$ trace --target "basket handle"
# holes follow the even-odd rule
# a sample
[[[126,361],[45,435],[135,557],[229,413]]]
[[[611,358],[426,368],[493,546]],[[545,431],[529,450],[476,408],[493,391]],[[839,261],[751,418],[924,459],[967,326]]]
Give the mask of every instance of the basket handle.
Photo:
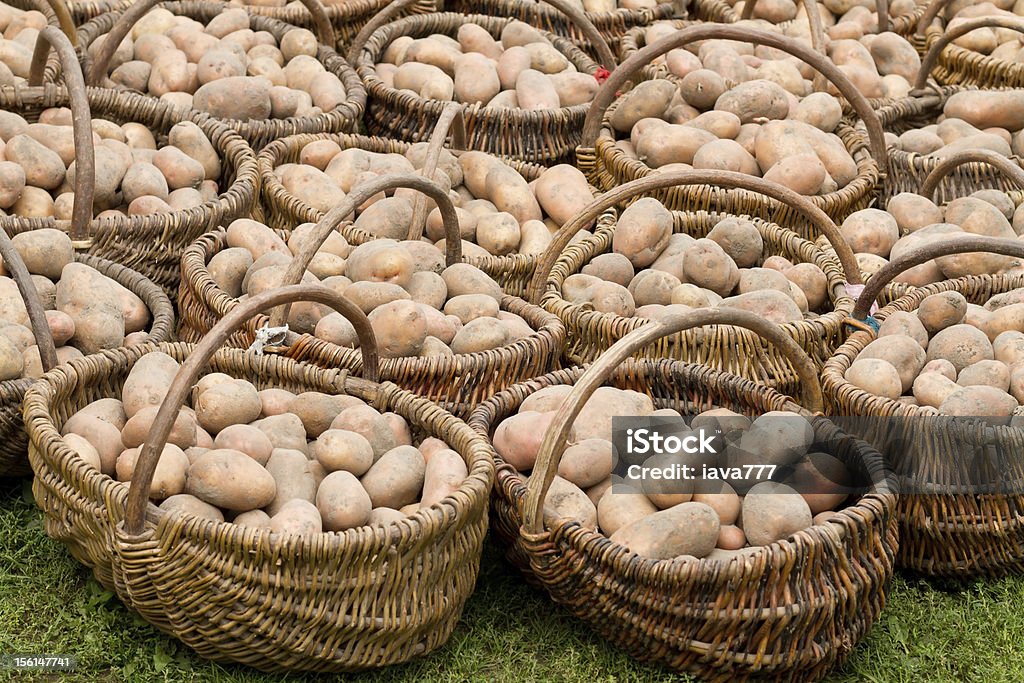
[[[902,272],[940,257],[957,254],[977,252],[986,252],[1024,259],[1024,242],[1018,240],[974,235],[952,237],[923,245],[891,261],[881,268],[870,278],[857,302],[851,315],[857,322],[866,320],[871,306],[883,288]]]
[[[420,0],[394,0],[393,2],[389,2],[363,26],[352,41],[346,54],[346,60],[353,68],[357,67],[360,54],[373,33],[390,22],[408,8],[416,4]]]
[[[918,22],[915,32],[915,36],[919,38],[923,38],[927,29],[930,25],[937,17],[940,11],[946,7],[948,0],[931,0],[925,10]]]
[[[921,91],[927,87],[927,79],[942,51],[948,44],[960,37],[977,29],[989,27],[1009,29],[1024,33],[1024,19],[1016,17],[994,16],[989,16],[969,20],[960,25],[945,31],[928,49],[922,61],[914,87],[914,91]]]
[[[58,21],[59,26],[62,32],[67,36],[73,47],[77,47],[78,43],[77,30],[72,16],[64,0],[32,0],[35,5],[41,7],[49,7]]]
[[[334,49],[337,44],[336,34],[330,19],[323,4],[320,0],[299,0],[310,12],[313,22],[315,31],[318,41],[322,44]]]
[[[524,528],[527,533],[536,534],[543,531],[543,502],[555,475],[573,423],[594,391],[605,383],[615,368],[638,351],[659,339],[691,328],[709,325],[733,325],[753,331],[771,343],[790,361],[797,373],[803,392],[803,407],[812,412],[820,413],[824,410],[822,392],[818,370],[799,344],[787,335],[776,325],[755,314],[737,309],[701,309],[674,316],[665,322],[643,326],[621,338],[597,359],[576,382],[567,398],[562,402],[544,435],[533,471],[528,481],[524,512]]]
[[[93,198],[95,182],[95,155],[91,124],[91,113],[83,74],[74,49],[68,37],[54,26],[46,26],[39,32],[32,59],[29,77],[29,86],[38,86],[42,84],[44,70],[51,47],[56,53],[61,63],[64,82],[68,93],[72,119],[76,164],[73,205],[69,234],[76,249],[87,248],[92,244],[88,237],[89,224],[92,220]]]
[[[119,46],[136,22],[164,0],[137,0],[125,8],[117,18],[105,37],[86,75],[86,81],[90,86],[99,87],[105,75],[111,59]]]
[[[824,55],[826,54],[824,29],[818,9],[818,5],[817,0],[801,0],[807,14],[810,31],[810,38],[812,47],[817,51]],[[754,9],[758,0],[746,0],[744,6],[741,16],[741,20],[748,20],[752,18]]]
[[[836,252],[848,284],[862,285],[861,275],[854,253],[831,218],[805,197],[779,184],[738,172],[711,170],[689,170],[653,174],[621,185],[599,196],[558,230],[553,237],[551,244],[541,257],[527,292],[527,299],[538,306],[546,288],[547,280],[555,263],[574,235],[593,221],[604,211],[639,195],[668,187],[703,184],[742,189],[766,195],[799,211],[828,239]]]
[[[583,11],[576,5],[566,0],[541,0],[564,14],[579,28],[586,38],[595,48],[601,66],[607,69],[614,69],[617,65],[617,61],[607,42],[599,30],[594,25]]]
[[[454,205],[448,195],[440,186],[424,177],[408,174],[388,174],[374,179],[360,186],[347,195],[343,201],[324,215],[316,225],[310,237],[304,241],[301,249],[290,262],[281,282],[287,284],[298,284],[315,254],[326,239],[337,227],[340,222],[353,213],[360,205],[380,192],[401,187],[415,190],[428,196],[437,203],[444,223],[446,238],[446,265],[451,265],[462,262],[461,239],[458,219]],[[274,327],[282,326],[287,319],[290,306],[285,305],[275,309],[271,316],[270,325]]]
[[[141,447],[128,495],[125,525],[127,533],[135,535],[142,532],[154,472],[176,417],[201,372],[231,334],[238,330],[247,320],[269,308],[286,303],[302,300],[328,305],[349,319],[357,331],[363,356],[363,377],[370,382],[378,382],[378,360],[375,337],[367,318],[358,307],[347,298],[320,284],[302,284],[287,286],[265,292],[244,301],[227,313],[192,350],[187,359],[182,363],[161,404],[145,442]]]
[[[601,87],[591,104],[584,123],[581,146],[594,147],[600,131],[604,114],[616,95],[638,70],[655,58],[675,49],[696,41],[711,39],[736,40],[764,45],[784,51],[802,60],[826,76],[848,101],[864,123],[869,140],[871,155],[883,172],[887,167],[887,160],[885,140],[880,120],[866,99],[843,72],[838,69],[833,62],[813,49],[785,36],[765,31],[729,25],[707,23],[684,28],[635,52],[618,67]]]
[[[927,176],[919,191],[920,195],[931,200],[940,182],[957,167],[970,162],[981,162],[986,163],[994,167],[1020,188],[1024,190],[1024,170],[1008,158],[991,150],[981,149],[972,149],[958,152],[942,160]]]
[[[27,311],[32,332],[39,350],[42,369],[45,373],[57,365],[57,359],[55,345],[39,294],[23,261],[5,230],[0,229],[0,255],[6,268],[17,285]]]
[[[428,145],[425,156],[424,164],[421,170],[423,177],[433,180],[435,176],[436,168],[450,128],[452,135],[451,150],[466,150],[466,130],[462,104],[454,102],[448,102],[445,106],[438,118]],[[408,240],[419,240],[422,236],[427,215],[425,195],[418,195],[415,201]]]

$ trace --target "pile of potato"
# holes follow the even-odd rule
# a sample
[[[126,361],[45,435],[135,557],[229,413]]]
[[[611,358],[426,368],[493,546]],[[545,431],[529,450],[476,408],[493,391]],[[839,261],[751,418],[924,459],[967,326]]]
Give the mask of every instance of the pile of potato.
[[[662,468],[678,462],[695,468],[733,468],[748,465],[776,465],[774,480],[754,469],[750,479],[733,479],[735,486],[724,480],[698,477],[689,481],[656,479],[628,480],[613,476],[612,418],[625,416],[682,417],[675,409],[656,409],[649,396],[634,391],[598,387],[573,424],[571,435],[544,503],[545,520],[567,519],[602,533],[640,555],[654,559],[670,559],[682,556],[725,560],[785,538],[816,523],[824,523],[847,499],[851,476],[840,459],[816,450],[812,426],[803,418],[792,413],[767,412],[753,420],[724,408],[707,410],[687,421],[691,430],[720,431],[717,454],[651,456],[643,466]],[[558,408],[573,387],[562,385],[543,388],[526,398],[516,413],[498,424],[492,442],[498,455],[524,475],[534,468],[540,444]]]
[[[221,173],[220,156],[202,129],[192,121],[182,121],[171,127],[166,145],[159,146],[153,134],[145,125],[132,122],[119,125],[103,118],[92,118],[96,170],[93,208],[100,219],[110,215],[144,215],[171,212],[198,206],[217,197],[219,193],[217,181]],[[37,123],[29,123],[17,113],[0,110],[0,209],[5,215],[70,220],[74,201],[75,151],[70,110],[65,108],[42,110]]]
[[[287,534],[311,534],[345,530],[366,525],[387,525],[444,499],[459,488],[468,475],[465,460],[442,441],[431,437],[414,446],[408,423],[397,413],[381,413],[357,397],[309,392],[298,394],[275,388],[259,390],[250,382],[219,373],[205,375],[193,389],[192,407],[181,407],[154,474],[150,498],[165,510]],[[120,400],[110,397],[94,402],[70,416],[61,429],[65,443],[91,467],[122,482],[131,481],[139,452],[180,364],[167,354],[155,351],[138,360],[126,379]]]
[[[954,40],[953,44],[968,50],[991,56],[995,59],[1013,63],[1020,62],[1024,52],[1020,33],[1010,29],[985,27],[974,30]],[[945,15],[949,20],[946,26],[947,30],[956,28],[967,21],[984,17],[1018,17],[1024,15],[1024,6],[1014,0],[995,0],[983,2],[977,2],[973,0],[951,0],[945,10]]]
[[[75,261],[72,242],[65,233],[51,228],[16,234],[12,239],[13,245],[26,266],[41,300],[60,363],[103,350],[140,343],[146,339],[151,316],[148,307],[135,293],[89,266]],[[25,377],[34,378],[43,375],[39,350],[31,328],[26,307],[15,281],[3,269],[0,278],[0,380],[11,380]]]
[[[428,99],[524,110],[548,110],[591,102],[600,84],[593,76],[581,72],[537,30],[522,22],[512,21],[502,31],[498,41],[487,30],[477,24],[467,23],[460,26],[456,39],[441,34],[415,39],[410,36],[401,36],[390,43],[375,68],[377,77],[387,86]]]
[[[882,322],[877,338],[863,349],[845,373],[846,380],[865,391],[909,405],[930,407],[945,415],[1003,418],[1009,423],[1024,399],[1024,288],[992,296],[983,306],[969,303],[960,292],[946,291],[925,296],[915,312],[893,312]],[[942,258],[963,258],[972,255]]]
[[[829,308],[827,277],[820,267],[812,263],[793,264],[781,256],[763,258],[764,242],[755,225],[745,218],[725,218],[715,225],[706,238],[696,239],[685,233],[673,233],[673,215],[656,199],[643,197],[625,209],[619,218],[612,241],[612,251],[595,257],[577,273],[566,278],[562,287],[563,297],[574,304],[589,304],[595,311],[627,317],[659,319],[696,308],[729,307],[754,312],[777,324],[812,318]]]
[[[584,174],[571,165],[560,165],[547,169],[533,182],[527,182],[517,171],[500,159],[482,152],[466,152],[457,157],[443,149],[433,179],[448,190],[458,216],[464,256],[542,255],[551,242],[555,231],[594,199]],[[318,211],[325,213],[342,202],[346,195],[363,183],[385,174],[422,172],[427,146],[425,142],[413,144],[404,155],[377,153],[353,147],[342,150],[338,144],[328,139],[307,144],[301,151],[298,164],[282,164],[273,171],[287,192]],[[382,193],[365,203],[358,212],[354,226],[372,236],[402,240],[409,236],[417,192],[400,189],[387,197]],[[432,200],[428,200],[433,209],[429,212],[423,234],[429,242],[444,251],[445,237],[440,212]]]
[[[224,10],[205,25],[187,16],[178,16],[162,8],[156,8],[145,15],[133,28],[114,54],[108,67],[107,87],[120,87],[147,93],[178,106],[205,112],[219,118],[238,120],[262,120],[312,116],[331,111],[348,99],[342,81],[317,59],[319,44],[314,34],[307,29],[295,28],[285,33],[280,42],[269,32],[251,30],[249,13],[240,8]],[[105,34],[88,46],[93,58],[105,39]]]
[[[1016,240],[1024,228],[1024,211],[1019,211],[1005,193],[997,190],[980,190],[969,196],[956,199],[942,207],[919,195],[908,193],[897,194],[887,203],[887,210],[865,209],[851,214],[840,227],[841,234],[857,255],[857,260],[865,277],[869,277],[888,262],[928,243],[967,233]],[[1018,259],[989,253],[975,253],[943,257],[909,269],[898,275],[894,281],[917,286],[923,286],[949,279],[972,275],[1021,273],[1024,266]]]
[[[23,85],[27,83],[32,57],[39,31],[47,26],[46,16],[37,11],[24,11],[5,4],[0,4],[0,30],[3,34],[0,38],[0,86]]]
[[[337,231],[329,236],[313,259],[305,275],[304,282],[319,282],[351,300],[367,314],[377,339],[379,354],[385,358],[445,356],[497,349],[535,332],[521,316],[500,309],[502,290],[490,276],[466,262],[444,267],[444,254],[430,243],[380,239],[352,248]],[[293,254],[297,253],[315,225],[306,223],[293,230],[287,244],[266,226],[248,219],[237,219],[227,229],[228,248],[215,254],[208,263],[209,274],[223,291],[236,298],[255,295],[280,286]],[[311,334],[340,346],[358,348],[354,326],[341,315],[320,304],[305,302],[291,306],[288,322],[291,331]]]
[[[891,133],[886,134],[889,145],[903,151],[924,155],[932,159],[940,160],[958,152],[976,149],[987,149],[1006,156],[1024,154],[1024,89],[997,91],[962,91],[954,94],[945,101],[942,115],[937,123],[911,129],[897,136]]]

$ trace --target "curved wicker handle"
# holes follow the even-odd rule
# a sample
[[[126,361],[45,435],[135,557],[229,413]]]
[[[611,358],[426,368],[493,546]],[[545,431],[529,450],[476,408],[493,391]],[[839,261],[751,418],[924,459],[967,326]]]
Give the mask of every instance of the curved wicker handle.
[[[877,24],[877,32],[880,33],[886,32],[890,30],[890,20],[888,4],[888,0],[876,0]]]
[[[398,16],[407,8],[415,4],[420,0],[397,0],[386,3],[383,9],[373,16],[360,30],[350,44],[346,59],[353,68],[357,67],[360,54],[366,43],[376,30],[384,26]]]
[[[940,11],[948,4],[948,0],[931,0],[924,13],[919,20],[915,32],[915,36],[919,38],[923,38],[927,29],[930,25],[937,17]]]
[[[989,27],[1009,29],[1024,33],[1024,19],[1016,17],[994,16],[988,16],[966,21],[962,24],[951,29],[948,28],[929,48],[922,61],[918,76],[914,84],[914,90],[923,90],[926,86],[928,77],[943,49],[954,40],[977,29]]]
[[[11,277],[16,283],[27,310],[31,329],[38,347],[43,371],[48,371],[57,365],[57,359],[55,345],[39,294],[23,261],[5,230],[0,229],[0,256]]]
[[[158,411],[145,442],[141,447],[128,495],[125,528],[128,533],[137,534],[142,532],[154,472],[176,417],[199,375],[230,335],[256,314],[284,303],[305,300],[330,306],[350,320],[357,331],[363,356],[363,377],[372,382],[378,382],[378,362],[375,335],[364,313],[350,300],[322,285],[316,284],[304,284],[287,286],[265,292],[242,302],[226,314],[193,349],[178,371]]]
[[[61,31],[66,35],[73,46],[77,48],[78,44],[77,30],[72,16],[64,0],[33,0],[34,5],[50,8],[57,19]]]
[[[423,177],[433,180],[439,158],[450,129],[452,134],[452,141],[451,148],[455,150],[466,150],[466,130],[462,104],[454,102],[446,104],[437,121],[428,145],[423,166],[421,170]],[[414,203],[413,214],[408,240],[415,240],[421,239],[428,212],[426,208],[427,204],[425,195],[418,195]]]
[[[613,345],[594,362],[576,382],[567,398],[563,400],[544,436],[533,471],[528,481],[524,512],[524,530],[535,535],[543,530],[543,502],[555,474],[573,424],[586,402],[598,387],[602,386],[618,365],[649,344],[663,337],[691,328],[707,325],[733,325],[752,330],[776,346],[791,363],[797,372],[804,395],[804,408],[814,412],[824,411],[821,386],[816,367],[797,342],[788,336],[776,325],[755,314],[741,310],[716,308],[691,311],[671,318],[668,322],[646,325],[628,334]]]
[[[333,49],[337,47],[337,38],[331,21],[327,14],[324,6],[320,0],[299,0],[309,11],[311,15],[316,35],[319,42]]]
[[[655,58],[671,50],[699,40],[718,39],[751,42],[782,50],[802,60],[826,76],[849,102],[865,125],[870,144],[871,155],[883,172],[887,167],[886,145],[880,120],[863,95],[854,85],[830,60],[814,50],[786,36],[765,31],[721,24],[700,24],[682,29],[635,52],[616,69],[600,88],[591,105],[584,123],[581,146],[594,147],[601,128],[603,115],[618,93],[638,70]]]
[[[581,9],[572,3],[565,0],[541,0],[566,15],[581,31],[589,42],[594,46],[601,66],[607,69],[614,69],[617,65],[617,61],[612,51],[603,36]]]
[[[451,265],[462,262],[461,239],[458,219],[454,205],[446,192],[435,183],[425,178],[409,174],[389,174],[374,179],[352,190],[340,204],[333,208],[320,219],[309,238],[303,242],[302,247],[290,262],[282,280],[283,284],[298,284],[315,254],[326,239],[337,227],[340,222],[353,213],[360,205],[380,192],[397,188],[410,188],[426,195],[437,203],[444,223],[446,238],[446,265]],[[270,323],[271,327],[282,326],[288,318],[290,306],[284,305],[274,310]]]
[[[64,82],[68,93],[72,119],[76,171],[74,189],[74,196],[69,234],[76,248],[85,248],[89,247],[88,234],[89,224],[92,218],[93,196],[95,184],[95,155],[91,122],[91,114],[83,74],[74,49],[66,35],[53,26],[48,26],[40,31],[33,54],[29,78],[29,86],[38,86],[42,84],[44,70],[51,46],[56,53],[61,63]]]
[[[931,200],[940,182],[954,169],[966,163],[973,162],[981,162],[986,163],[994,167],[1020,188],[1024,190],[1024,169],[1006,157],[990,150],[982,149],[972,149],[958,152],[941,161],[927,176],[919,191],[920,195]]]
[[[99,49],[86,75],[86,82],[92,86],[100,86],[106,74],[110,61],[121,43],[135,24],[140,19],[163,0],[136,0],[132,4],[128,5],[116,20],[110,30],[103,39]]]
[[[555,263],[574,235],[598,217],[603,211],[642,194],[669,187],[704,184],[743,189],[760,193],[784,203],[804,214],[829,241],[836,252],[848,284],[862,284],[862,279],[854,253],[831,218],[805,197],[781,185],[739,172],[708,170],[690,170],[653,174],[627,183],[602,194],[560,228],[553,237],[552,242],[539,261],[527,292],[527,299],[532,303],[539,304],[546,288],[547,280]]]
[[[808,18],[810,33],[811,44],[814,49],[824,55],[826,54],[825,33],[820,14],[816,0],[801,0]],[[754,9],[758,0],[746,0],[744,6],[741,16],[741,20],[748,20],[752,18]],[[814,88],[819,89],[817,83]],[[822,76],[819,72],[818,77]]]
[[[946,238],[941,241],[923,245],[888,263],[877,271],[869,280],[857,302],[851,315],[854,319],[862,321],[866,319],[871,306],[883,288],[899,274],[911,268],[928,262],[939,257],[957,254],[976,252],[986,252],[1024,259],[1024,242],[1018,240],[971,235]]]

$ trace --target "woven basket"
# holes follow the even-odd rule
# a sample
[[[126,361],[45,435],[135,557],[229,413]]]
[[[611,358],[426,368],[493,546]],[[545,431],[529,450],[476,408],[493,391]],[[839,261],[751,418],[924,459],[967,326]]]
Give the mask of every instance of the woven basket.
[[[732,5],[723,0],[693,0],[692,11],[699,20],[720,23],[734,23],[743,18],[749,19],[752,15],[756,0],[745,3],[742,15],[736,12]],[[890,15],[888,10],[889,6],[888,0],[878,0],[877,4],[879,15],[879,26],[888,25],[888,30],[909,38],[915,30],[928,5],[928,0],[917,0],[914,12],[909,15]],[[791,22],[785,22],[778,25],[783,28]]]
[[[558,3],[553,7],[548,0],[451,0],[446,3],[446,10],[470,14],[478,14],[496,17],[512,17],[556,35],[568,39],[595,59],[601,60],[596,48],[576,24],[566,16],[565,7],[569,3]],[[674,2],[662,2],[652,9],[645,8],[637,10],[620,8],[610,12],[585,12],[586,17],[605,39],[615,54],[619,54],[620,41],[627,32],[636,27],[645,27],[657,21],[669,19],[677,14]]]
[[[22,415],[22,402],[26,392],[35,381],[32,377],[12,380],[0,381],[0,476],[7,477],[20,476],[30,473],[27,457],[27,442]],[[174,314],[171,302],[159,287],[137,273],[114,263],[88,255],[77,254],[75,260],[95,269],[131,291],[142,299],[150,313],[151,321],[145,342],[161,342],[169,339],[174,330]],[[43,368],[48,371],[57,364],[53,341],[38,294],[20,257],[5,232],[0,231],[0,249],[5,267],[19,286],[29,314],[33,336],[37,341]]]
[[[466,23],[477,24],[497,38],[501,30],[514,19],[451,13],[437,13],[407,17],[387,24],[373,31],[363,43],[355,42],[348,53],[368,92],[366,127],[371,135],[414,142],[427,140],[447,102],[427,99],[386,86],[376,75],[375,66],[390,43],[400,36],[425,37],[433,34],[456,35],[459,27]],[[463,107],[467,136],[467,148],[525,161],[552,164],[569,160],[580,139],[580,131],[587,109],[587,104],[548,110],[511,110],[472,104]],[[595,75],[599,66],[566,39],[544,33],[554,46],[581,72]]]
[[[832,311],[814,319],[784,324],[780,328],[798,343],[820,366],[841,342],[842,326],[854,304],[844,285],[862,283],[853,252],[839,234],[838,228],[806,199],[775,184],[743,174],[727,172],[687,171],[660,174],[633,182],[605,194],[557,232],[550,251],[539,264],[529,291],[529,299],[565,322],[568,337],[567,356],[572,363],[583,365],[597,360],[605,350],[632,331],[652,324],[649,320],[593,311],[590,305],[573,304],[563,298],[562,287],[566,278],[579,272],[596,255],[610,251],[616,226],[600,228],[591,239],[566,247],[568,237],[605,208],[653,194],[659,186],[711,183],[726,187],[742,187],[766,193],[805,212],[839,247],[839,264],[835,252],[827,253],[790,231],[758,219],[753,219],[764,241],[764,256],[781,255],[796,262],[812,262],[826,272]],[[776,387],[783,391],[795,391],[797,379],[785,358],[759,336],[741,328],[721,326],[712,334],[699,329],[664,338],[644,349],[644,357],[673,359],[702,364]],[[717,222],[731,214],[674,211],[674,231],[704,238]]]
[[[494,350],[436,358],[387,358],[381,362],[381,376],[416,394],[440,403],[456,414],[465,415],[478,403],[499,390],[518,382],[547,372],[556,367],[565,342],[565,328],[556,317],[518,298],[506,295],[500,303],[501,309],[522,316],[535,331],[533,335]],[[179,303],[181,314],[180,339],[188,341],[200,338],[240,302],[216,287],[206,265],[212,256],[226,247],[226,234],[220,232],[205,236],[188,250],[182,260],[182,285]],[[448,235],[457,234],[458,226],[453,207],[439,186],[420,177],[394,175],[368,183],[348,195],[345,202],[321,218],[313,234],[293,260],[283,278],[286,283],[298,281],[312,256],[341,219],[366,200],[379,192],[398,187],[409,187],[425,193],[441,207]],[[303,333],[277,352],[295,360],[305,361],[321,367],[360,368],[359,351],[322,340]],[[282,326],[288,317],[282,308],[272,318],[256,317],[228,343],[246,348],[254,339],[257,329],[266,324],[272,327]],[[448,239],[447,265],[461,262],[461,241]]]
[[[289,231],[299,224],[310,222],[317,223],[324,215],[287,191],[273,170],[281,165],[298,162],[302,148],[313,142],[327,139],[336,143],[343,149],[356,148],[372,152],[404,154],[412,144],[388,139],[355,135],[323,135],[292,136],[272,143],[261,151],[257,159],[262,180],[262,203],[266,211],[267,225],[274,229]],[[538,257],[521,254],[512,254],[501,256],[465,256],[464,261],[478,267],[493,278],[507,294],[518,297],[525,296],[527,286],[535,271]],[[431,138],[431,145],[443,145],[449,114],[453,114],[450,120],[457,121],[462,118],[458,104],[449,103],[449,107],[443,112]],[[345,220],[338,229],[350,244],[358,245],[374,239],[373,235],[354,227],[353,221]],[[528,181],[533,181],[542,174],[546,167],[504,158],[505,163],[512,167]],[[457,125],[450,150],[456,156],[464,147],[463,126]],[[422,212],[414,218],[414,225],[422,225]],[[602,217],[601,221],[607,223],[611,217]],[[593,194],[598,195],[597,189],[592,187]]]
[[[65,67],[62,73],[70,88],[60,88],[52,84],[34,85],[42,81],[45,52],[35,51],[42,58],[34,62],[29,87],[0,89],[0,109],[16,113],[30,121],[37,120],[41,112],[51,107],[70,107],[75,133],[77,167],[74,206],[71,221],[13,216],[0,216],[0,227],[10,235],[42,228],[53,228],[68,231],[76,248],[127,267],[147,277],[175,298],[179,274],[181,251],[200,234],[236,217],[248,214],[255,203],[258,181],[255,157],[251,149],[237,134],[205,115],[185,116],[155,99],[101,89],[87,89],[70,44],[62,34],[44,29],[40,39],[49,39]],[[159,144],[165,142],[170,128],[183,119],[193,121],[202,129],[220,155],[222,171],[219,183],[221,194],[214,200],[197,207],[162,214],[92,218],[93,166],[92,138],[90,122],[93,116],[109,119],[116,123],[137,122],[152,130]]]
[[[505,417],[515,413],[525,397],[548,385],[575,385],[576,390],[563,405],[543,440],[533,476],[526,479],[497,456],[496,486],[492,502],[495,534],[505,543],[509,560],[600,636],[642,661],[653,662],[715,682],[758,680],[806,682],[820,679],[830,667],[844,660],[872,626],[884,606],[897,543],[894,510],[896,503],[887,471],[879,454],[859,440],[843,436],[825,419],[812,419],[817,439],[837,444],[830,454],[844,461],[856,476],[880,484],[824,524],[808,528],[755,553],[724,562],[679,558],[663,561],[646,560],[575,522],[543,523],[539,505],[554,474],[565,441],[557,438],[558,427],[568,426],[587,397],[602,383],[651,395],[657,408],[670,407],[690,416],[716,405],[754,416],[773,410],[810,414],[770,388],[697,365],[660,360],[630,361],[615,367],[640,346],[687,324],[743,322],[786,348],[803,378],[804,403],[813,409],[819,407],[820,392],[816,369],[785,334],[751,313],[707,309],[676,319],[671,327],[661,325],[632,333],[592,367],[559,371],[512,388],[493,397],[474,412],[469,424],[488,437]]]
[[[897,562],[901,567],[933,576],[964,578],[1024,572],[1024,495],[980,495],[956,492],[953,486],[945,486],[949,493],[908,492],[900,498],[897,510],[901,544]],[[949,457],[980,443],[994,443],[1014,454],[1024,450],[1024,435],[1019,428],[999,427],[987,429],[966,419],[940,430],[923,429],[911,435],[922,440],[912,456],[907,446],[890,442],[885,420],[878,426],[859,420],[863,435],[885,453],[900,481],[910,478],[919,482],[924,477],[938,476],[949,482],[956,474]],[[935,409],[907,405],[869,393],[845,381],[844,374],[864,347],[876,338],[873,329],[854,331],[826,364],[821,376],[827,404],[833,414],[872,418],[897,418],[910,428],[939,413]],[[851,317],[855,321],[868,321],[868,307],[884,282],[907,268],[946,254],[986,251],[1024,257],[1024,246],[1019,241],[972,236],[933,243],[888,264],[869,282]],[[875,316],[880,320],[897,311],[915,311],[924,298],[935,293],[953,291],[961,293],[969,303],[982,304],[996,294],[1024,287],[1024,276],[983,275],[959,278],[916,289],[887,306]],[[1020,482],[1024,476],[1024,461],[1003,462],[997,475],[1000,482]]]
[[[932,74],[938,82],[944,85],[959,85],[986,88],[1024,88],[1024,64],[999,59],[955,45],[952,41],[976,29],[987,27],[1008,29],[1024,32],[1024,19],[1014,17],[990,16],[970,19],[950,31],[938,23],[927,27],[924,32],[925,50],[937,52],[934,61],[927,64],[928,73]],[[926,70],[926,63],[922,61],[922,71]]]
[[[265,307],[303,298],[349,311],[353,305],[320,285],[277,289],[254,298],[226,319],[198,346],[180,343],[138,346],[76,360],[47,374],[26,396],[26,422],[31,440],[30,459],[36,476],[32,492],[45,514],[47,534],[66,544],[74,557],[91,568],[99,582],[158,629],[177,638],[211,660],[244,664],[265,671],[350,671],[380,667],[425,654],[446,642],[474,586],[487,523],[487,501],[493,478],[492,450],[468,426],[429,402],[388,383],[349,377],[347,370],[321,369],[285,359],[217,348],[236,325]],[[282,535],[162,510],[148,502],[149,483],[172,419],[199,374],[222,372],[251,381],[258,387],[352,395],[406,418],[416,434],[439,437],[466,459],[470,475],[453,495],[397,523],[308,536]],[[117,482],[87,467],[61,440],[59,432],[67,417],[96,399],[119,396],[129,371],[142,356],[158,350],[184,362],[139,459],[133,484]]]
[[[317,59],[342,82],[348,98],[332,111],[311,116],[284,119],[250,120],[214,119],[238,133],[257,150],[277,138],[300,133],[347,132],[357,129],[366,104],[366,92],[359,77],[343,58],[327,45],[334,44],[333,30],[328,22],[320,38]],[[181,2],[162,2],[158,0],[140,0],[134,4],[125,6],[123,12],[109,12],[99,16],[79,28],[81,60],[88,64],[87,82],[99,86],[107,77],[107,65],[113,53],[97,56],[94,63],[85,51],[99,38],[108,34],[126,36],[133,24],[154,7],[159,6],[177,15],[189,17],[205,24],[229,7],[223,3],[200,0],[188,0]],[[271,18],[253,15],[249,20],[252,31],[268,31],[279,41],[292,26]],[[59,64],[51,61],[47,70],[47,80],[53,80],[59,72]]]
[[[842,122],[836,132],[857,163],[858,176],[846,186],[835,192],[808,198],[838,223],[850,214],[869,205],[877,183],[886,166],[885,142],[881,123],[868,102],[837,67],[814,50],[792,39],[770,32],[718,24],[699,24],[687,27],[642,49],[626,59],[601,87],[591,104],[583,129],[583,141],[577,151],[577,162],[592,184],[606,190],[629,181],[657,174],[657,170],[629,157],[615,146],[616,136],[608,121],[616,95],[640,69],[662,54],[698,40],[719,39],[752,42],[783,50],[807,62],[834,83],[866,125],[867,141],[859,131]],[[725,190],[711,186],[693,186],[685,188],[667,188],[656,196],[670,209],[700,209],[752,215],[792,228],[811,240],[818,237],[807,232],[809,225],[789,206],[743,190]]]
[[[45,16],[48,24],[58,26],[69,39],[73,46],[77,44],[76,22],[76,16],[63,0],[9,0],[4,4],[23,11],[37,11]]]

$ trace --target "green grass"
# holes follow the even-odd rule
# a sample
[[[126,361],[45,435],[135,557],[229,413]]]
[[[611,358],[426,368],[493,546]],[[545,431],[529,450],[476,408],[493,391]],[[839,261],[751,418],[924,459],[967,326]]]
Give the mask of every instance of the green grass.
[[[336,676],[267,676],[249,669],[208,663],[129,612],[68,555],[63,546],[45,537],[26,482],[0,482],[0,655],[19,652],[75,654],[80,664],[75,675],[0,672],[0,678],[20,681],[135,682],[215,681],[219,683],[269,683],[273,681],[329,681]],[[346,677],[360,683],[414,681],[653,681],[686,680],[660,669],[640,664],[606,644],[520,580],[501,559],[499,552],[488,544],[478,586],[453,637],[444,648],[424,659],[378,672]],[[893,583],[888,608],[865,642],[859,646],[851,659],[828,679],[831,683],[878,682],[1024,682],[1024,578],[959,585],[941,584],[898,576]]]

